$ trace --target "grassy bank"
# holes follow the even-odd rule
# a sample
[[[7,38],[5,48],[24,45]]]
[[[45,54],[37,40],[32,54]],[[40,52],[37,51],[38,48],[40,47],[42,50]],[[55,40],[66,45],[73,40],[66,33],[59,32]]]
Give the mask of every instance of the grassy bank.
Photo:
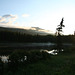
[[[67,55],[62,56],[62,55],[57,56],[53,56],[52,59],[49,60],[49,59],[45,61],[41,61],[37,63],[28,65],[27,69],[25,66],[21,71],[23,72],[20,72],[21,75],[24,74],[29,75],[64,75],[62,74],[67,75],[75,75],[75,55],[73,54],[74,55],[69,55],[65,56]],[[21,74],[21,73],[22,73],[22,74]]]
[[[72,52],[70,53],[71,52],[67,53],[61,53],[56,56],[52,56],[49,58],[44,60],[44,59],[34,63],[35,62],[31,63],[30,63],[26,65],[24,64],[20,67],[19,67],[15,73],[13,71],[13,74],[10,70],[6,75],[14,75],[12,74],[17,75],[75,75],[75,51]]]

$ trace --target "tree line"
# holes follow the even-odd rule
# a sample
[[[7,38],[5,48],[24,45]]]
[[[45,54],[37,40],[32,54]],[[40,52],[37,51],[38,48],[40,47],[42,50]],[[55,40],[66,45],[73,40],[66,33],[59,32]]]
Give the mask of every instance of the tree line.
[[[46,35],[48,36],[42,35],[37,35],[39,34],[35,35],[31,35],[23,33],[23,34],[19,32],[15,32],[7,31],[0,31],[0,42],[22,42],[26,43],[31,42],[51,42],[55,41],[54,38],[56,38],[52,35]]]
[[[4,42],[17,42],[26,43],[30,43],[37,42],[35,43],[42,42],[40,43],[45,42],[51,42],[56,43],[57,41],[57,36],[53,35],[37,35],[39,34],[35,35],[32,35],[23,33],[23,34],[19,32],[3,31],[0,31],[0,42],[4,43],[2,42],[6,43]],[[75,43],[75,35],[62,35],[61,38],[62,43]]]

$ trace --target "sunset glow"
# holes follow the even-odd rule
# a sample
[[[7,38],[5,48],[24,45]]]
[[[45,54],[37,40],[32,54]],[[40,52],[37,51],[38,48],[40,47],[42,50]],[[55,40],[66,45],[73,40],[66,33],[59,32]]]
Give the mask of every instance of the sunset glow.
[[[36,29],[31,27],[38,27],[46,30],[41,30],[43,31],[50,32],[50,31],[54,33],[56,32],[57,25],[59,25],[62,18],[63,16],[64,18],[64,22],[65,28],[63,28],[63,34],[73,34],[75,30],[75,20],[74,22],[75,18],[75,0],[18,0],[20,1],[16,0],[11,0],[13,1],[7,0],[2,0],[1,2],[0,0],[0,5],[1,9],[0,14],[0,26],[3,27],[12,27],[21,28],[28,29],[32,28],[34,30]]]

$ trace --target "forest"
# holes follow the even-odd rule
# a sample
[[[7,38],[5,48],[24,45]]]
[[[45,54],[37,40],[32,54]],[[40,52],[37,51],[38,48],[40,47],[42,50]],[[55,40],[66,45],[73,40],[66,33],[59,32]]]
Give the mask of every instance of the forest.
[[[11,42],[17,43],[15,42],[19,43],[17,42],[22,43],[40,43],[47,42],[56,43],[57,41],[57,36],[55,35],[50,34],[52,35],[37,35],[39,34],[35,35],[25,34],[23,32],[23,34],[19,32],[3,31],[0,31],[0,42],[3,43],[11,43],[9,42],[13,43]],[[73,43],[74,45],[75,41],[75,35],[62,35],[61,38],[62,43]]]

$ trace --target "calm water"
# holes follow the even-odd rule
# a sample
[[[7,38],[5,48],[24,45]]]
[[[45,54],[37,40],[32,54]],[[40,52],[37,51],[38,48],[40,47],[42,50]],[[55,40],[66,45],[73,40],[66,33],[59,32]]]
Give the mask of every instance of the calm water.
[[[54,43],[0,43],[0,46],[5,47],[29,47],[42,46],[51,46],[56,44]]]

